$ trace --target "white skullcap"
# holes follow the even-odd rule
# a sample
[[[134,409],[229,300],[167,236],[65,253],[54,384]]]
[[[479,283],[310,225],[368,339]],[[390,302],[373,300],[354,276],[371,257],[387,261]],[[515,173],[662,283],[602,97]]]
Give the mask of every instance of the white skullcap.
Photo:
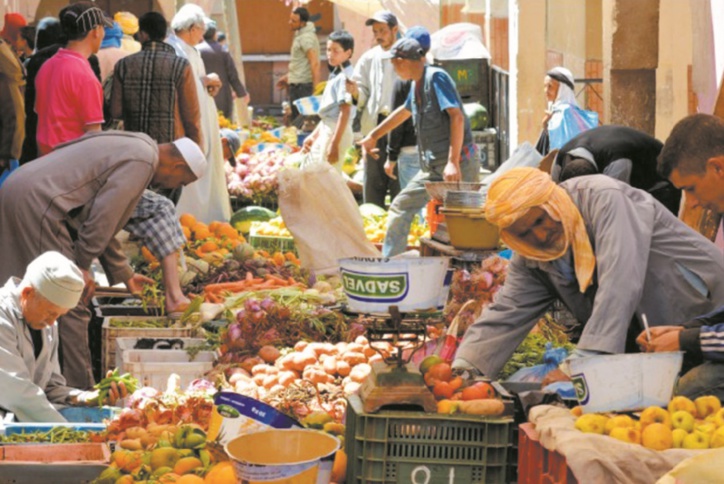
[[[175,140],[173,143],[180,152],[190,169],[196,176],[198,180],[203,177],[206,171],[208,163],[206,158],[198,145],[192,140],[186,137]]]
[[[48,251],[39,256],[29,264],[26,270],[24,281],[32,286],[39,294],[52,303],[63,308],[74,308],[80,300],[85,285],[83,276],[79,268],[70,260],[60,253],[53,251]]]

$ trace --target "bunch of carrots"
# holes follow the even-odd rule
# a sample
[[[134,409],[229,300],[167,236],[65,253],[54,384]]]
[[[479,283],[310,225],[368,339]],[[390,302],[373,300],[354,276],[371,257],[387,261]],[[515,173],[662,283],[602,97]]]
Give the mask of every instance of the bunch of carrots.
[[[255,277],[251,272],[247,272],[245,279],[238,281],[212,284],[208,284],[204,289],[204,297],[206,302],[215,303],[224,303],[224,293],[256,292],[255,291],[269,290],[285,287],[303,286],[291,277],[285,278],[270,274],[268,274],[263,277]]]

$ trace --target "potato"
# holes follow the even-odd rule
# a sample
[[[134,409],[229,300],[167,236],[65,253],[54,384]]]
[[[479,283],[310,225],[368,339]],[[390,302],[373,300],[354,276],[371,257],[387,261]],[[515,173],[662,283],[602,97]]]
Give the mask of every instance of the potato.
[[[144,427],[137,426],[127,428],[125,432],[128,439],[138,439],[143,438],[147,433],[147,431]]]
[[[252,368],[258,364],[263,364],[264,362],[261,358],[257,357],[249,357],[247,358],[241,362],[240,366],[246,371],[250,373],[251,373]]]
[[[336,371],[340,376],[345,377],[349,375],[351,370],[351,368],[350,364],[345,361],[339,360],[338,360],[336,364]]]
[[[306,348],[308,350],[314,351],[317,356],[326,355],[332,354],[335,350],[335,346],[333,344],[329,343],[318,342],[314,342],[309,344]]]
[[[265,363],[261,363],[263,364],[258,364],[254,366],[251,370],[252,377],[253,376],[255,376],[259,374],[267,374],[268,372],[268,368],[270,368],[270,366]]]
[[[362,363],[353,367],[349,375],[352,380],[359,383],[363,383],[371,373],[371,366],[366,363]]]
[[[344,393],[349,395],[357,393],[361,385],[360,383],[356,382],[350,382],[345,385],[344,385],[343,389]]]
[[[364,346],[360,344],[356,343],[349,343],[347,346],[346,352],[358,352],[362,353],[364,348]]]
[[[502,401],[497,399],[475,399],[477,400],[460,401],[458,403],[460,411],[465,414],[478,415],[489,415],[494,416],[501,415],[504,411],[505,407]]]
[[[253,376],[252,379],[254,383],[258,386],[263,386],[263,383],[267,375],[264,373],[260,373],[258,374]]]
[[[293,361],[295,353],[289,353],[276,361],[275,366],[283,370],[292,370],[294,367],[294,363]]]
[[[343,342],[339,342],[334,346],[337,348],[338,352],[338,354],[342,354],[343,353],[347,350],[347,347],[348,343]]]
[[[368,346],[369,345],[369,341],[365,336],[361,335],[359,337],[358,335],[354,342],[357,344],[364,346]]]
[[[332,377],[325,372],[320,367],[310,366],[305,369],[303,374],[303,378],[315,384],[315,385],[327,383]]]
[[[367,357],[361,352],[348,351],[341,355],[341,359],[347,363],[351,366],[357,365],[361,363],[367,363]]]
[[[368,363],[371,364],[378,362],[383,361],[383,359],[382,355],[378,354],[374,354],[368,359]]]
[[[322,363],[322,367],[327,374],[334,375],[337,373],[337,358],[332,356],[328,356]]]
[[[279,384],[286,388],[298,379],[298,375],[292,371],[283,371],[278,374],[278,380]]]
[[[294,353],[292,369],[297,370],[295,371],[303,372],[307,366],[316,364],[317,362],[316,355],[305,351],[301,352]]]
[[[371,358],[372,356],[380,354],[375,350],[375,349],[370,346],[365,346],[363,349],[363,353],[367,358]]]
[[[300,352],[304,350],[308,345],[309,343],[305,341],[298,341],[294,346],[294,350],[298,352]]]
[[[281,356],[278,349],[269,345],[261,347],[258,353],[258,356],[263,359],[267,363],[272,364]]]
[[[278,384],[278,375],[274,374],[268,374],[264,377],[262,386],[267,389],[271,389],[274,385]]]
[[[277,393],[281,392],[285,390],[285,388],[284,386],[280,384],[277,384],[275,385],[269,389],[269,393]]]

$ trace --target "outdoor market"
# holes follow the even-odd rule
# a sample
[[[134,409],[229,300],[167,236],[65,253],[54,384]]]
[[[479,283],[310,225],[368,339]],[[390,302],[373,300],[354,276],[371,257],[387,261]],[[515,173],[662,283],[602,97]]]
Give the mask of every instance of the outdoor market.
[[[427,484],[724,483],[724,140],[724,35],[716,27],[724,18],[724,0],[1,0],[0,10],[0,483],[179,484]]]

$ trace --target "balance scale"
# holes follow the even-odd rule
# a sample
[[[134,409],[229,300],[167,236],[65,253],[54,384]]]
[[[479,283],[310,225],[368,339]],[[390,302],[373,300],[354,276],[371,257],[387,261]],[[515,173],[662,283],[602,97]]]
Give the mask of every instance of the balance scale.
[[[414,353],[424,346],[426,338],[426,318],[404,318],[396,306],[390,306],[388,315],[373,315],[373,320],[367,328],[367,336],[370,346],[382,356],[383,360],[373,363],[370,375],[360,387],[359,394],[363,404],[363,410],[367,413],[377,412],[381,407],[389,405],[415,405],[421,407],[426,412],[436,412],[437,407],[435,398],[425,384],[422,374],[410,361]],[[393,352],[389,355],[374,346],[382,342],[392,344]],[[402,348],[409,348],[411,344],[412,348],[405,358]]]

